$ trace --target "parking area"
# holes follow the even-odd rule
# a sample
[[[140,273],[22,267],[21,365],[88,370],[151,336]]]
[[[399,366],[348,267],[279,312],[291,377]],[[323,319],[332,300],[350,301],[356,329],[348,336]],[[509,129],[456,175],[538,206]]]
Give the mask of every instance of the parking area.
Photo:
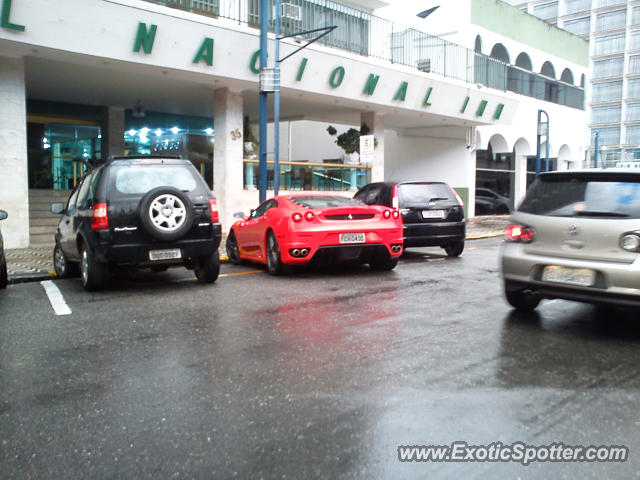
[[[334,268],[321,271],[299,270],[288,276],[273,278],[257,265],[223,265],[219,279],[212,285],[199,285],[191,272],[177,267],[163,273],[141,272],[113,280],[104,292],[85,293],[78,279],[52,281],[69,311],[57,315],[46,289],[38,282],[11,285],[0,294],[0,433],[0,478],[364,478],[633,478],[640,467],[634,455],[625,463],[539,463],[526,467],[516,463],[408,463],[398,461],[399,445],[442,445],[457,441],[480,444],[523,442],[532,444],[625,445],[637,452],[637,408],[640,329],[633,311],[603,309],[558,300],[545,302],[533,315],[514,313],[502,298],[498,260],[499,238],[471,241],[461,258],[449,258],[439,249],[410,249],[393,272],[376,273],[363,266]]]

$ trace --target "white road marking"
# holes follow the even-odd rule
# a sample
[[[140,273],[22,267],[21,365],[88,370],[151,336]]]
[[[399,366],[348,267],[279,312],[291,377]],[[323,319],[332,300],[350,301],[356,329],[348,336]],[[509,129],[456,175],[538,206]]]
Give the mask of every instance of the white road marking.
[[[52,307],[56,315],[67,315],[72,313],[70,309],[65,301],[63,296],[61,292],[55,284],[50,280],[40,282],[44,289],[48,297]]]

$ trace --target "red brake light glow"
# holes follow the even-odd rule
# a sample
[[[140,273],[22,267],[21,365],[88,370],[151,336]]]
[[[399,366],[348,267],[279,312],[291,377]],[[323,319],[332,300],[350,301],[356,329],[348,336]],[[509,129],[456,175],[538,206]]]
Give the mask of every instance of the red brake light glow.
[[[384,210],[383,215],[385,219],[391,218],[390,217],[391,215],[391,211],[389,210]]]
[[[306,220],[308,221],[312,221],[314,218],[315,217],[313,213],[309,211],[310,212],[306,212],[305,217]]]
[[[400,215],[398,211],[399,210],[394,210],[392,215],[394,219],[398,219]]]
[[[506,241],[526,243],[530,243],[534,240],[535,236],[533,229],[519,225],[510,225],[505,231],[504,237]]]
[[[297,212],[292,215],[292,220],[295,222],[301,222],[303,219],[303,215]]]
[[[107,203],[97,203],[93,205],[92,209],[91,228],[94,229],[105,229],[109,228]]]
[[[210,198],[209,201],[210,210],[211,222],[214,223],[218,223],[219,221],[219,214],[217,208],[217,203],[215,198]]]

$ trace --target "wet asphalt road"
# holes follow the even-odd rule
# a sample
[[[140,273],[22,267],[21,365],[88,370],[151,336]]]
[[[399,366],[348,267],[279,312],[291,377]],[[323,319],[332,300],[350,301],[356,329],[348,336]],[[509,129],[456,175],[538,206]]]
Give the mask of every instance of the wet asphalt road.
[[[201,287],[187,270],[173,269],[163,274],[141,273],[131,280],[119,279],[105,293],[85,293],[77,280],[56,281],[73,314],[56,317],[40,283],[19,284],[0,292],[0,478],[95,479],[236,478],[343,478],[352,479],[449,478],[640,478],[640,326],[636,312],[608,310],[562,301],[544,302],[533,317],[513,313],[501,297],[497,239],[470,242],[460,259],[447,259],[437,250],[412,250],[392,273],[376,274],[359,267],[273,278],[251,266],[223,266],[223,276],[213,285]],[[458,439],[473,444],[524,442],[539,445],[561,442],[568,445],[629,445],[631,459],[625,463],[538,463],[525,467],[515,463],[399,463],[397,445],[447,444]]]

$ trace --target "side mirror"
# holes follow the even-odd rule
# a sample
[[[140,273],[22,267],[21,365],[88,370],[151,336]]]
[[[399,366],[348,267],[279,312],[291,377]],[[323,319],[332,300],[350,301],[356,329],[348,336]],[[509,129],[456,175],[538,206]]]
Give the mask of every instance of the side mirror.
[[[245,218],[245,216],[243,212],[235,212],[233,215],[234,218],[243,219]]]
[[[56,214],[63,214],[65,209],[64,203],[58,202],[51,204],[51,213]]]
[[[7,212],[3,210],[0,210],[0,220],[5,220],[8,216]]]

